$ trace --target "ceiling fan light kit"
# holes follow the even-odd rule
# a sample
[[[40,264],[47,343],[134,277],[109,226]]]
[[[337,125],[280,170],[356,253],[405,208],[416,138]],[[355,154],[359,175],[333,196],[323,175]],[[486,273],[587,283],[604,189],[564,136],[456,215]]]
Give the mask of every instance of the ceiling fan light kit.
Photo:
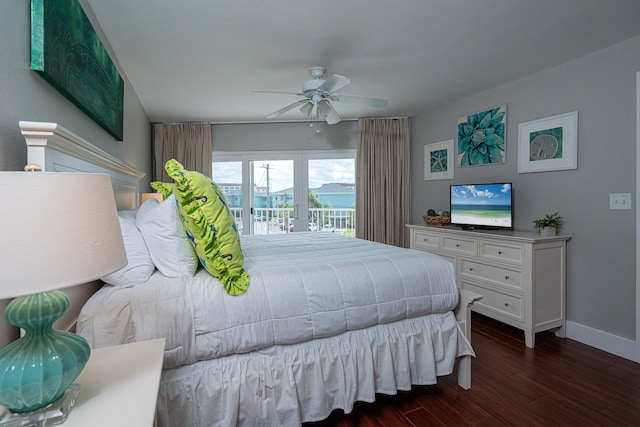
[[[308,116],[310,116],[311,113],[313,108],[313,105],[314,104],[306,102],[308,103],[304,103],[300,109],[301,112]]]
[[[267,116],[267,118],[274,118],[300,106],[300,111],[307,116],[311,117],[314,107],[316,108],[316,114],[329,124],[334,124],[339,123],[341,119],[330,101],[368,105],[377,108],[383,108],[389,103],[385,99],[361,97],[336,93],[337,91],[351,83],[351,80],[344,76],[334,74],[329,78],[325,80],[326,68],[318,66],[309,68],[309,72],[313,79],[305,81],[302,85],[302,93],[277,91],[254,90],[253,92],[284,94],[303,96],[304,98],[288,105]]]

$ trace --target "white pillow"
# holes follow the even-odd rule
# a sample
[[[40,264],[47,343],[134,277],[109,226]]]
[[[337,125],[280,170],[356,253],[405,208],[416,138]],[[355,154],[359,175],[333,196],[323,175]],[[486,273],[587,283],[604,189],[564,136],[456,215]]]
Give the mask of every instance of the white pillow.
[[[149,278],[155,269],[153,262],[150,256],[143,238],[134,221],[127,214],[119,215],[119,221],[128,262],[126,266],[117,271],[101,277],[103,281],[114,286],[131,286],[146,282]]]
[[[131,220],[135,223],[136,216],[138,211],[138,208],[131,210],[126,210],[118,211],[118,216],[122,218],[130,219]]]
[[[157,269],[164,275],[168,277],[176,277],[193,276],[197,268],[199,261],[193,247],[189,241],[182,223],[178,215],[175,196],[172,195],[162,202],[159,202],[155,199],[148,199],[140,206],[136,219],[136,223],[147,245],[151,257]]]

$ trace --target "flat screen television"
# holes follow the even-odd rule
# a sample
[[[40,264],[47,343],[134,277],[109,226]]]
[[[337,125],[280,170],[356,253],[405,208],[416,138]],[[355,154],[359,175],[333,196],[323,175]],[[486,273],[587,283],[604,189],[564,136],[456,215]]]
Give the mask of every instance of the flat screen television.
[[[466,229],[496,229],[513,227],[513,206],[512,183],[501,183],[476,184],[464,185],[450,185],[450,209],[451,223]]]

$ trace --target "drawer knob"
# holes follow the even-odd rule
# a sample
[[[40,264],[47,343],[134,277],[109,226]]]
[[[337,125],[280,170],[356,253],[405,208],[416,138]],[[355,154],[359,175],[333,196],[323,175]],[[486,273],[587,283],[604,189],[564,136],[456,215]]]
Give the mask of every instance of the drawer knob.
[[[498,254],[501,255],[502,255],[503,252],[502,251],[498,251]]]
[[[504,303],[505,307],[509,307],[509,303],[507,302]]]
[[[470,266],[469,271],[473,271],[474,270],[472,266],[471,268]]]
[[[506,275],[505,278],[505,280],[509,280],[510,276]]]
[[[460,247],[460,245],[458,244],[456,244],[455,247]]]

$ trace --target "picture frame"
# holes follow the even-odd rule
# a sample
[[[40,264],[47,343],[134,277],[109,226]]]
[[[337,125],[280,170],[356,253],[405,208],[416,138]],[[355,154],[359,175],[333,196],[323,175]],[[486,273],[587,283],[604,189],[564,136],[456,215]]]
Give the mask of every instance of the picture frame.
[[[507,105],[501,105],[489,109],[459,117],[457,121],[457,166],[462,167],[501,164],[506,163],[506,155]]]
[[[518,173],[524,173],[552,171],[577,169],[578,151],[578,110],[566,113],[552,116],[519,124],[518,129],[519,136],[518,153]]]
[[[118,141],[123,141],[124,82],[94,28],[77,0],[31,0],[31,69],[39,75]]]
[[[454,179],[454,174],[455,160],[454,153],[454,139],[442,141],[424,145],[424,181],[435,180]]]

